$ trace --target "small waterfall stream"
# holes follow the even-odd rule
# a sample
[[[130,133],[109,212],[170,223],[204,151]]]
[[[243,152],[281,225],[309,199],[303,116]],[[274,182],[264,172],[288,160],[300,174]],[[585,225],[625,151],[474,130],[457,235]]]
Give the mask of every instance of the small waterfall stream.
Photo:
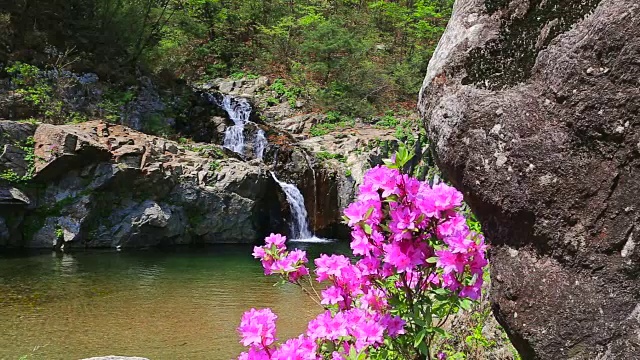
[[[279,180],[273,172],[271,172],[272,177],[280,186],[284,192],[291,209],[291,214],[292,220],[290,225],[291,229],[291,239],[312,239],[314,237],[309,228],[308,220],[307,219],[308,215],[305,207],[304,198],[301,192],[295,185],[286,183]]]
[[[227,112],[234,125],[229,127],[225,131],[225,137],[223,142],[223,146],[239,154],[244,155],[245,140],[243,134],[245,125],[249,120],[252,108],[246,99],[238,98],[228,95],[224,95],[222,101],[216,101],[217,105],[219,106]]]
[[[223,146],[241,155],[245,155],[245,140],[244,131],[246,123],[251,123],[250,116],[253,109],[249,102],[245,99],[241,97],[236,97],[229,95],[223,95],[222,101],[212,95],[208,98],[214,103],[227,112],[234,125],[228,127],[225,131],[225,136],[223,142]],[[254,142],[254,151],[255,157],[262,160],[265,149],[268,144],[265,133],[262,129],[258,129]]]
[[[305,158],[305,160],[307,164],[311,170],[313,179],[313,197],[314,195],[313,202],[314,213],[313,216],[313,225],[317,227],[317,213],[318,215],[317,202],[318,202],[317,195],[316,173],[314,168],[308,157],[307,153],[303,151],[303,154]]]
[[[268,142],[265,136],[265,132],[261,129],[258,129],[254,142],[254,151],[255,157],[261,160],[263,159],[264,152],[268,144]]]

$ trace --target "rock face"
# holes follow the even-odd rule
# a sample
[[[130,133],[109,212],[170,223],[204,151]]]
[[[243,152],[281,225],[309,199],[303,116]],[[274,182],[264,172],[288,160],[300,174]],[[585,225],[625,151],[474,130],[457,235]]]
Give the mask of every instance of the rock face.
[[[491,243],[492,298],[495,315],[507,330],[516,348],[527,359],[636,359],[640,346],[640,249],[636,247],[640,239],[640,4],[635,0],[556,0],[544,1],[458,0],[450,23],[430,63],[419,104],[440,167],[447,178],[464,191]]]
[[[5,142],[20,144],[31,138],[35,161],[24,164],[35,176],[26,183],[11,184],[0,179],[0,245],[23,246],[35,248],[68,247],[142,247],[191,243],[254,242],[274,228],[282,217],[278,211],[277,184],[271,179],[264,164],[257,162],[249,163],[235,159],[232,154],[216,145],[206,144],[181,145],[158,137],[146,135],[125,127],[94,121],[81,124],[58,126],[45,124],[30,127]],[[7,169],[17,168],[12,161],[1,163]],[[13,122],[0,122],[0,126],[7,127]]]

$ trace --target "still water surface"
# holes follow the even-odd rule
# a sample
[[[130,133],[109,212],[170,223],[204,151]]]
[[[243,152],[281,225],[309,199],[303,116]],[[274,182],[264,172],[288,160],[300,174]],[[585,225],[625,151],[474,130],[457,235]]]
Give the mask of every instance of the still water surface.
[[[265,277],[258,261],[251,257],[252,246],[220,246],[212,248],[189,250],[119,252],[105,251],[76,252],[72,254],[44,254],[0,255],[0,359],[17,359],[23,355],[29,355],[28,359],[73,359],[110,354],[148,357],[153,360],[170,359],[232,359],[242,350],[236,330],[243,312],[250,308],[271,307],[278,315],[278,337],[285,340],[306,330],[306,323],[322,310],[292,285],[273,287],[275,279]],[[294,244],[294,246],[307,250],[311,259],[321,253],[347,252],[347,245],[334,243]]]

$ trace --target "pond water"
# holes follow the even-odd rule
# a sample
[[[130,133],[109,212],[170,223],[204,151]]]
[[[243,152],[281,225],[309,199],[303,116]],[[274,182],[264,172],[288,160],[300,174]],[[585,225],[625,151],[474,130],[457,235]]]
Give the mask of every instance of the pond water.
[[[322,310],[293,285],[274,287],[275,278],[265,277],[259,262],[251,257],[252,246],[221,245],[212,248],[157,251],[91,251],[68,254],[53,253],[0,255],[0,359],[17,359],[23,355],[29,355],[28,359],[75,359],[103,355],[123,355],[147,357],[151,359],[232,359],[242,350],[236,330],[243,312],[251,308],[271,307],[278,315],[278,337],[284,340],[305,331],[307,322]],[[311,259],[322,253],[346,253],[349,245],[342,243],[300,243],[289,245],[307,250]]]

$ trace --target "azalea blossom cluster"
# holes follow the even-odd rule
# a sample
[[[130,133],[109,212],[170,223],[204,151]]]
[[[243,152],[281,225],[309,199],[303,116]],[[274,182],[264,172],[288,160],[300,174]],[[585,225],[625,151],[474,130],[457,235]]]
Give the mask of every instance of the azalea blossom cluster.
[[[290,282],[295,283],[304,276],[309,274],[309,270],[305,265],[308,261],[306,256],[306,252],[297,249],[290,252],[285,249],[286,237],[279,234],[272,234],[265,239],[265,246],[254,248],[253,256],[260,259],[266,275],[278,274],[284,277]]]
[[[344,210],[345,220],[352,229],[351,247],[355,260],[342,255],[322,255],[315,260],[315,279],[325,285],[317,300],[326,310],[310,322],[306,333],[275,347],[275,315],[269,309],[257,310],[253,309],[245,314],[238,329],[244,345],[251,347],[238,359],[350,359],[380,348],[385,345],[385,339],[393,339],[418,330],[418,325],[426,322],[422,319],[415,320],[415,309],[422,309],[436,293],[455,300],[463,298],[476,299],[480,296],[484,268],[487,264],[483,236],[470,231],[465,218],[459,209],[462,204],[462,194],[454,188],[442,183],[431,186],[426,182],[417,180],[393,168],[378,166],[366,172],[356,200]],[[279,275],[282,279],[302,287],[301,279],[310,275],[305,252],[300,250],[287,251],[285,236],[272,234],[265,239],[265,246],[255,247],[253,255],[261,261],[266,275]],[[390,305],[405,302],[408,312]]]

